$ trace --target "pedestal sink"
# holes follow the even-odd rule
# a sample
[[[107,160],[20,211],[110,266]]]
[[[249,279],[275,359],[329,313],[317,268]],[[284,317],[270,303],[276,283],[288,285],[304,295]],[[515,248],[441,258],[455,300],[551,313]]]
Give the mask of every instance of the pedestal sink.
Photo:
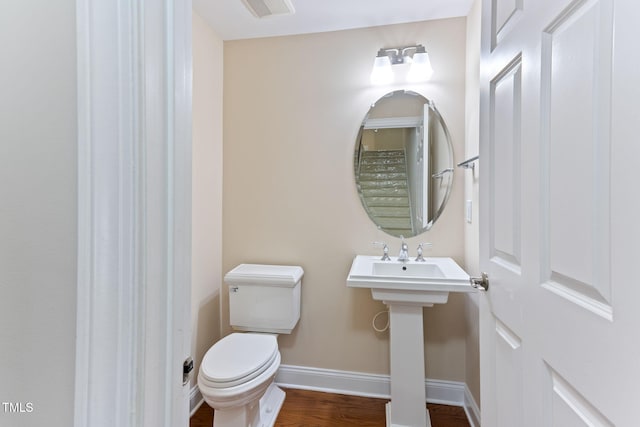
[[[389,306],[390,326],[390,353],[391,399],[386,408],[386,423],[387,427],[416,426],[431,427],[430,417],[426,408],[423,329],[423,308],[446,303],[450,292],[472,292],[476,290],[470,286],[469,275],[450,258],[442,257],[425,258],[425,262],[413,261],[402,262],[394,259],[383,261],[379,257],[359,255],[354,258],[347,280],[347,286],[357,288],[370,288],[373,299],[382,301]]]

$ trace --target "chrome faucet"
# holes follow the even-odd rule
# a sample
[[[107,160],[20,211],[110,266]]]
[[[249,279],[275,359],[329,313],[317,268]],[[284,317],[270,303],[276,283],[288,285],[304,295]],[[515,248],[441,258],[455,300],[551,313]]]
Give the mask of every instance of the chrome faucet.
[[[404,238],[401,234],[400,236],[401,240],[401,248],[398,257],[398,261],[405,262],[409,260],[408,250],[408,246],[406,242],[405,243]]]

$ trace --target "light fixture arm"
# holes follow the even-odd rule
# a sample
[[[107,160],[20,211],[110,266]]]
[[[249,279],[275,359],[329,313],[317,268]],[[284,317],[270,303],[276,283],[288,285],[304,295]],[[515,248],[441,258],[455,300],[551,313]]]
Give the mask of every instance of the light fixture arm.
[[[420,44],[394,48],[380,48],[377,54],[371,77],[372,84],[381,84],[390,83],[393,79],[393,72],[390,68],[394,65],[398,65],[408,63],[412,64],[408,79],[411,81],[424,81],[428,79],[433,71],[431,67],[425,47]]]
[[[403,63],[403,57],[399,48],[381,48],[378,52],[377,57],[382,57],[386,56],[389,57],[391,64],[394,65]]]
[[[426,51],[425,47],[420,44],[416,45],[408,46],[396,48],[381,48],[378,52],[377,57],[389,56],[392,65],[403,64],[407,58],[412,58],[415,53],[425,53]]]
[[[422,45],[417,45],[415,46],[410,46],[402,48],[402,56],[407,57],[412,57],[416,53],[425,53],[426,51],[425,47]],[[414,51],[410,53],[409,54],[410,51]]]

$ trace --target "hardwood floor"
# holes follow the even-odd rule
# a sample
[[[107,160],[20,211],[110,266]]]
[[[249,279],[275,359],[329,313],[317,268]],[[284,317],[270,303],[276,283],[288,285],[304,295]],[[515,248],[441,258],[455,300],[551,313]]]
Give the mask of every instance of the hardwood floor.
[[[292,389],[284,389],[287,395],[276,422],[275,427],[336,427],[340,426],[375,427],[385,427],[385,405],[387,400]],[[428,404],[430,414],[433,427],[470,427],[463,409],[459,407]],[[213,411],[205,402],[190,420],[190,427],[212,427]]]

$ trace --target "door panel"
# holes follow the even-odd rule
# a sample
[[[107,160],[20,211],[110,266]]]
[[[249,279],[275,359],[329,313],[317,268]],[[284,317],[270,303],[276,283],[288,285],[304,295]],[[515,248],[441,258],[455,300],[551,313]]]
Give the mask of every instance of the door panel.
[[[549,114],[543,118],[548,124],[542,139],[544,150],[549,154],[543,157],[542,176],[547,178],[542,192],[545,220],[542,231],[547,243],[543,249],[543,279],[545,287],[556,294],[608,319],[612,317],[609,256],[609,190],[610,184],[609,175],[611,78],[612,26],[611,1],[588,1],[572,7],[559,16],[543,33],[541,90],[544,94],[541,109]]]
[[[521,339],[503,323],[496,319],[496,326],[495,330],[496,334],[496,349],[495,353],[496,357],[496,366],[500,368],[496,371],[497,400],[500,402],[510,402],[506,405],[500,405],[500,410],[498,413],[496,427],[511,427],[520,425],[522,419],[523,397],[521,391],[514,394],[514,390],[522,390],[522,382],[523,364]]]
[[[520,182],[520,140],[521,130],[520,126],[521,108],[521,57],[519,56],[512,61],[491,81],[491,140],[491,154],[494,166],[490,183],[493,196],[492,205],[492,224],[491,261],[502,264],[505,268],[509,268],[516,274],[520,274],[521,241],[520,236],[520,206],[519,202]]]
[[[492,51],[505,36],[515,25],[521,14],[523,7],[523,0],[492,0],[491,39]]]
[[[549,381],[549,387],[547,390],[551,402],[549,414],[548,415],[549,419],[546,425],[554,427],[613,427],[613,424],[608,420],[587,400],[556,372],[550,370]]]

